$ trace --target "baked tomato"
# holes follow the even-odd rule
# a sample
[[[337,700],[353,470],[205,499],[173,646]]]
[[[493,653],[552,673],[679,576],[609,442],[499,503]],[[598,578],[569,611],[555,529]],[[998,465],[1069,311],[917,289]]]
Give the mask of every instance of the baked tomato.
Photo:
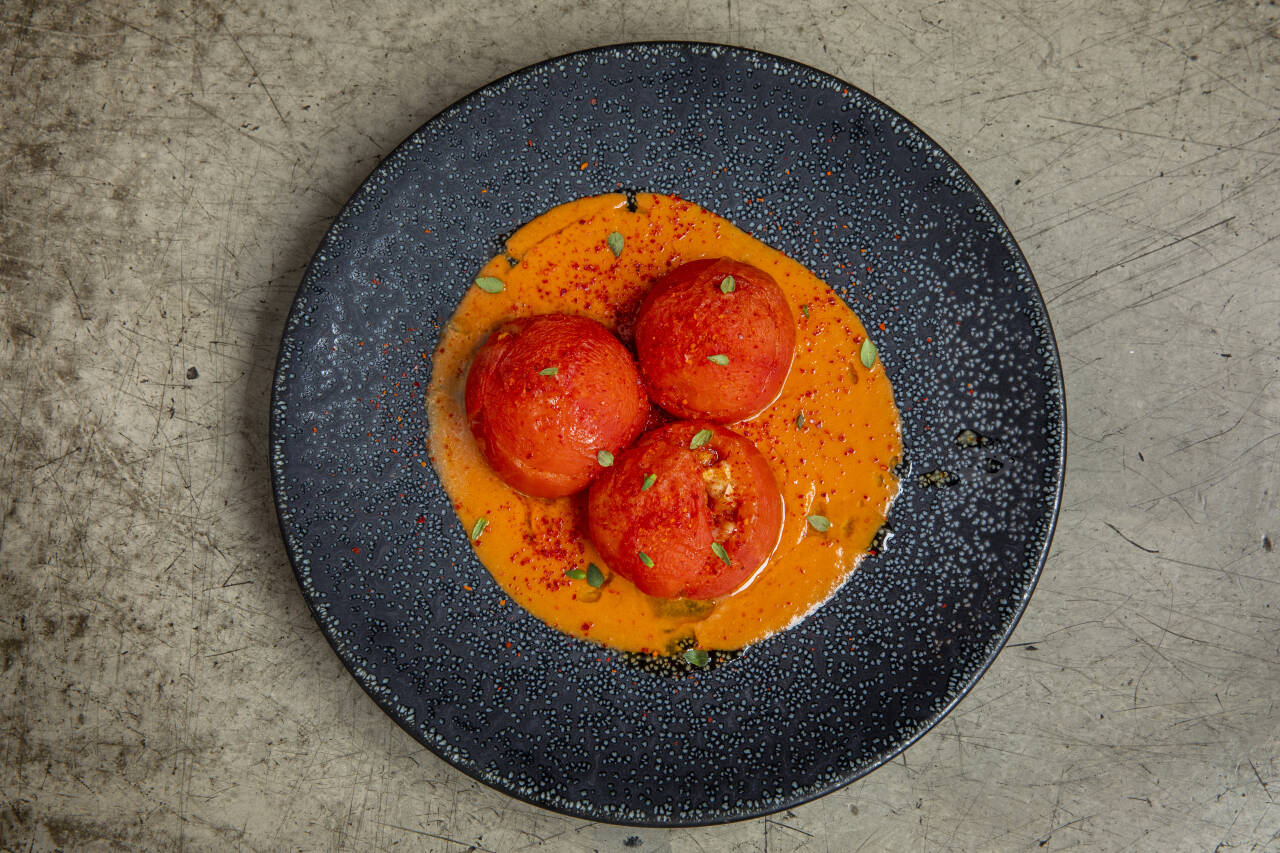
[[[731,593],[752,577],[776,547],[781,530],[783,508],[780,492],[765,458],[749,440],[727,428],[705,420],[675,422],[646,433],[594,482],[589,493],[588,516],[590,537],[611,569],[651,596],[711,599]]]
[[[504,481],[522,492],[537,497],[561,497],[586,487],[611,457],[634,440],[644,426],[651,408],[631,353],[604,326],[589,318],[555,314],[511,320],[496,328],[475,355],[466,380],[465,405],[469,425],[487,462]]]
[[[761,411],[777,397],[789,371],[795,348],[795,321],[782,290],[766,272],[748,264],[722,258],[697,260],[678,266],[654,284],[641,303],[635,323],[635,345],[644,382],[653,401],[676,416],[728,422],[744,419]]]

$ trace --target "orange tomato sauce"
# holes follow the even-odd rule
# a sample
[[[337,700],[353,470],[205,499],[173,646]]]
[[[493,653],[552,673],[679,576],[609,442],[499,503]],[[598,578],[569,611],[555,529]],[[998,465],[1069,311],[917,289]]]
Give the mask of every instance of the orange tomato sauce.
[[[482,517],[488,523],[473,544],[478,557],[512,599],[555,629],[625,651],[672,653],[690,643],[702,649],[736,650],[794,624],[833,594],[867,553],[899,487],[893,471],[902,454],[898,415],[889,382],[878,358],[868,370],[859,358],[867,333],[859,319],[826,284],[793,260],[699,206],[671,196],[641,193],[632,212],[621,194],[580,199],[552,209],[517,231],[477,275],[499,278],[505,285],[497,294],[470,287],[442,334],[427,395],[430,457],[468,535]],[[759,416],[729,426],[753,440],[769,461],[784,498],[785,516],[780,542],[772,557],[746,586],[715,602],[657,599],[641,593],[629,581],[611,573],[586,536],[585,493],[553,500],[528,497],[507,486],[486,464],[470,432],[462,401],[472,354],[496,325],[516,317],[558,312],[589,316],[617,333],[629,346],[633,314],[648,286],[674,266],[703,257],[731,257],[769,272],[786,294],[798,327],[795,359],[779,398]],[[593,562],[604,570],[605,583],[598,589],[565,573]],[[822,533],[808,522],[809,515],[824,515],[831,527]],[[617,257],[607,242],[614,231],[625,238]]]

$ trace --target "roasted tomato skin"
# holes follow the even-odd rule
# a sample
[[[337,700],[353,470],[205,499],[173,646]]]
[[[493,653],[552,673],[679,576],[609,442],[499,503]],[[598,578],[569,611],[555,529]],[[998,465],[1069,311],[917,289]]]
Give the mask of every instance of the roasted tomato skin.
[[[739,421],[760,412],[776,398],[785,381],[795,352],[795,321],[782,291],[770,275],[753,266],[727,258],[694,260],[673,269],[651,287],[638,309],[635,326],[635,345],[646,388],[655,403],[680,418],[705,418],[721,422]],[[733,287],[727,292],[720,287],[728,275],[733,277]]]
[[[631,443],[643,428],[651,408],[632,355],[604,326],[589,318],[560,314],[514,319],[496,328],[475,354],[466,380],[465,405],[469,426],[487,462],[504,481],[520,491],[536,497],[555,498],[584,489],[603,468],[597,458],[600,450],[616,453]]]
[[[678,421],[646,433],[591,485],[588,503],[588,522],[591,539],[610,568],[649,595],[665,598],[713,599],[732,593],[754,574],[777,546],[782,524],[782,498],[766,459],[749,439],[710,421]],[[689,446],[702,430],[710,431],[710,439],[696,449]],[[730,561],[727,565],[713,548],[713,542],[722,546]],[[648,489],[643,486],[650,475],[654,480]]]

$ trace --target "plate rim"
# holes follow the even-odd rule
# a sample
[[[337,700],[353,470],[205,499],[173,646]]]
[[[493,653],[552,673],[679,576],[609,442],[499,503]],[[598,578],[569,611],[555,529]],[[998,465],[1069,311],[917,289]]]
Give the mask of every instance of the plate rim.
[[[717,826],[760,818],[812,802],[846,787],[872,773],[909,749],[947,717],[992,667],[1019,624],[1038,585],[1051,549],[1060,515],[1067,465],[1068,406],[1061,354],[1042,290],[1020,245],[987,194],[949,151],[909,118],[859,86],[802,61],[750,47],[696,40],[657,39],[611,43],[562,53],[512,70],[462,95],[427,118],[377,162],[345,200],[312,251],[285,316],[273,368],[268,413],[267,459],[277,524],[298,589],[325,640],[346,671],[376,705],[412,739],[450,767],[490,789],[518,801],[559,815],[620,826],[662,829]],[[945,706],[928,717],[917,731],[839,781],[816,786],[778,805],[747,809],[722,809],[704,819],[634,820],[535,801],[514,788],[482,778],[477,768],[443,754],[419,736],[394,710],[393,703],[374,692],[345,654],[305,584],[298,567],[302,559],[287,528],[283,510],[290,504],[284,488],[283,462],[276,461],[276,447],[282,445],[283,411],[279,396],[288,379],[283,373],[292,324],[323,249],[351,213],[353,200],[363,196],[385,164],[410,145],[427,129],[470,102],[516,78],[573,58],[645,49],[721,50],[782,63],[842,85],[902,122],[963,176],[1014,260],[1028,275],[1031,286],[1026,293],[1038,309],[1052,371],[1050,386],[1057,389],[1058,410],[1052,499],[1047,509],[1044,537],[1031,577],[1002,633],[992,637],[986,657]]]

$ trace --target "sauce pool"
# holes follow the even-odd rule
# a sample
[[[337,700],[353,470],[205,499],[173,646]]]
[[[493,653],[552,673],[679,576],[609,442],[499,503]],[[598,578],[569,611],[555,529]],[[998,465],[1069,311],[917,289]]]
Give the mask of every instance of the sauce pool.
[[[899,422],[890,384],[878,359],[868,369],[859,357],[868,334],[859,319],[826,284],[795,261],[699,206],[668,195],[639,194],[631,211],[624,196],[612,194],[581,199],[552,209],[518,230],[477,275],[502,281],[500,292],[470,287],[441,336],[427,393],[430,457],[468,535],[482,518],[487,522],[473,544],[480,560],[512,599],[555,629],[622,650],[669,655],[690,644],[703,649],[736,650],[794,624],[832,595],[867,554],[899,488],[893,472],[902,455]],[[471,356],[494,327],[512,318],[550,313],[578,314],[599,321],[630,345],[634,312],[649,285],[677,265],[704,257],[730,257],[769,272],[785,293],[797,325],[796,357],[778,399],[758,416],[729,426],[753,441],[766,458],[781,489],[785,512],[780,542],[772,557],[746,586],[714,602],[652,598],[609,570],[586,536],[586,491],[567,498],[543,499],[525,496],[504,483],[486,464],[468,428],[462,397]],[[598,588],[565,574],[593,563],[602,569],[606,581]],[[821,532],[808,519],[820,515],[831,523]]]

